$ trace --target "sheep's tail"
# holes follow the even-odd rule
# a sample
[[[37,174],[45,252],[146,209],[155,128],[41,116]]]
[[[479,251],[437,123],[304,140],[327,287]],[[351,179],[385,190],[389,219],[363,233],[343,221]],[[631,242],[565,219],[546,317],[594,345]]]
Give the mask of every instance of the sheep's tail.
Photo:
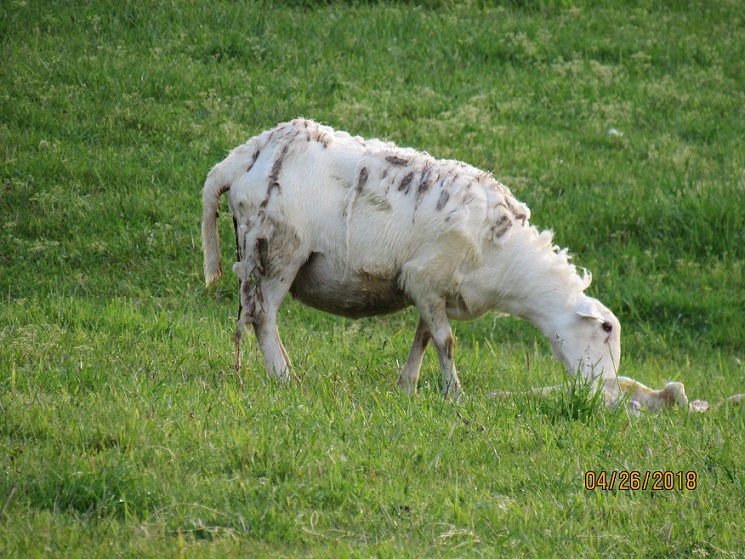
[[[230,189],[230,185],[222,181],[222,175],[217,167],[209,173],[202,192],[203,202],[202,233],[202,244],[204,256],[204,267],[205,281],[208,288],[222,277],[221,257],[217,223],[220,206],[221,196]]]

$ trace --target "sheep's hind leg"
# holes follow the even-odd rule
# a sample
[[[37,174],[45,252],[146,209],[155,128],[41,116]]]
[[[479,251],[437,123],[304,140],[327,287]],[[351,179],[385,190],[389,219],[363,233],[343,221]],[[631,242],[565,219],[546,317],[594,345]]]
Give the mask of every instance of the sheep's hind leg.
[[[421,366],[425,350],[431,338],[431,335],[424,321],[420,318],[414,339],[411,349],[398,380],[398,385],[402,388],[404,392],[412,394],[416,393],[418,380]]]
[[[307,258],[302,258],[297,251],[286,257],[281,251],[273,259],[271,243],[264,237],[256,240],[256,254],[251,251],[245,260],[235,265],[234,270],[242,280],[241,299],[242,313],[236,334],[236,348],[239,357],[237,362],[240,367],[240,340],[244,329],[250,324],[252,325],[269,375],[281,381],[290,380],[290,359],[280,339],[277,326],[277,315],[281,304],[287,294],[298,271]]]
[[[280,339],[277,324],[277,316],[280,305],[287,294],[291,283],[286,277],[280,278],[265,278],[260,282],[261,298],[251,320],[258,343],[265,362],[267,373],[278,380],[284,382],[290,379],[289,369],[291,365],[289,357]]]

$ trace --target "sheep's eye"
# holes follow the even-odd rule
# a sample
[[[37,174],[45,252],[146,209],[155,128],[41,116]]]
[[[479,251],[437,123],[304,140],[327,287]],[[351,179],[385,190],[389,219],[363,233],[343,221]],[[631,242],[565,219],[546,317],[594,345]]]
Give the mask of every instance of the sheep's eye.
[[[607,322],[603,322],[602,327],[602,329],[606,332],[610,333],[613,329],[613,327],[612,323],[605,321]]]

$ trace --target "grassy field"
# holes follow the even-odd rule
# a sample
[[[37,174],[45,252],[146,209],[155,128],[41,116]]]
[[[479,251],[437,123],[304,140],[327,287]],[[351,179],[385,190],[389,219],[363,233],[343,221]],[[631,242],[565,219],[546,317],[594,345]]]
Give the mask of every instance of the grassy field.
[[[622,373],[657,387],[670,380],[685,382],[689,396],[715,403],[745,388],[745,18],[738,0],[655,2],[552,1],[387,3],[305,2],[46,2],[6,0],[0,4],[0,420],[0,557],[745,557],[745,409],[725,405],[704,415],[676,411],[632,417],[603,409],[579,393],[538,403],[521,399],[497,404],[486,397],[495,390],[518,390],[562,382],[562,369],[532,326],[507,317],[455,324],[456,358],[466,396],[457,404],[441,399],[435,352],[426,356],[419,397],[404,397],[394,385],[417,325],[414,311],[359,322],[333,317],[286,301],[279,326],[302,384],[283,389],[267,379],[253,338],[247,344],[242,378],[230,372],[238,286],[230,276],[213,292],[203,288],[199,234],[202,184],[210,168],[234,146],[281,121],[302,115],[363,136],[379,137],[491,170],[531,207],[534,224],[549,229],[596,278],[589,292],[614,310],[624,326]],[[666,491],[585,489],[586,472],[683,472]],[[221,238],[232,238],[232,222],[221,217]],[[231,242],[223,242],[224,260],[233,263]]]

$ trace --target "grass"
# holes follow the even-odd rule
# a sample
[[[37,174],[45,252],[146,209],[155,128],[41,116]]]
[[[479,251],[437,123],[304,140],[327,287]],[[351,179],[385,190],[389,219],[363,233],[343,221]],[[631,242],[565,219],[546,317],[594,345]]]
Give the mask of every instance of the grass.
[[[280,329],[302,383],[285,389],[266,379],[255,342],[246,343],[245,369],[239,380],[231,371],[237,287],[229,278],[213,293],[201,287],[200,187],[210,167],[253,134],[301,114],[360,135],[381,137],[490,169],[531,207],[535,224],[550,228],[596,278],[590,291],[616,312],[624,326],[622,373],[650,385],[684,381],[689,396],[716,402],[744,389],[745,115],[743,111],[745,22],[738,2],[567,2],[310,3],[148,2],[5,2],[0,7],[0,164],[0,554],[9,557],[189,556],[348,557],[556,556],[735,557],[744,555],[744,410],[727,405],[704,415],[669,412],[635,418],[600,408],[580,390],[541,403],[522,398],[498,405],[487,394],[562,383],[560,368],[532,326],[495,316],[456,325],[456,359],[467,396],[457,405],[440,398],[436,356],[426,354],[419,397],[404,397],[394,386],[417,322],[413,311],[357,322],[324,315],[289,300],[281,310]],[[583,488],[586,471],[697,472],[697,489],[620,491]],[[222,239],[232,237],[230,219],[220,219]],[[232,263],[231,243],[224,243],[224,259]]]

